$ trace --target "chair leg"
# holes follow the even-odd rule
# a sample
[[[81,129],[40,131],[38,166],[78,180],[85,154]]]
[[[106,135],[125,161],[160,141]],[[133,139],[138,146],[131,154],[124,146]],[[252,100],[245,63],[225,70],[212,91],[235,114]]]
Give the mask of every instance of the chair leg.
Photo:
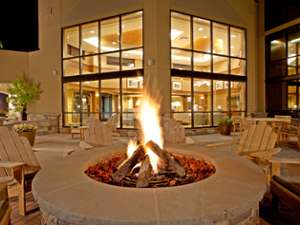
[[[14,177],[18,183],[19,187],[19,193],[18,197],[19,203],[19,213],[24,216],[25,216],[26,212],[25,195],[25,185],[24,170],[23,166],[15,168],[13,170]]]
[[[23,216],[27,215],[26,214],[26,204],[25,197],[26,199],[25,188],[24,179],[22,179],[22,181],[19,194],[19,213]]]

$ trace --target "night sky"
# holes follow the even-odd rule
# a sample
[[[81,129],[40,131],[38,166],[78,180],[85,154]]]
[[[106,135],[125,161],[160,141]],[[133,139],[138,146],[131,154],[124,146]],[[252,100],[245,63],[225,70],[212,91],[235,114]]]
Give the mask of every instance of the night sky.
[[[0,8],[0,49],[14,50],[19,51],[31,51],[38,50],[38,0],[2,0]]]

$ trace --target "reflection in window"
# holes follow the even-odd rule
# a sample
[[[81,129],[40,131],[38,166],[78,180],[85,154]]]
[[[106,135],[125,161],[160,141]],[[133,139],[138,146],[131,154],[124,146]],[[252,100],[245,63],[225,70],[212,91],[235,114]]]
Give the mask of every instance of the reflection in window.
[[[101,92],[100,94],[101,108],[100,112],[101,120],[106,120],[113,116],[117,116],[119,120],[120,112],[120,79],[108,79],[106,80],[101,80]]]
[[[66,60],[68,59],[63,60],[63,72],[64,76],[70,76],[79,75],[79,58],[73,58],[71,59],[70,59]]]
[[[80,117],[79,115],[81,107],[80,90],[80,86],[79,82],[68,82],[70,83],[65,83],[63,87],[64,93],[64,113],[68,113],[65,117],[65,123],[69,125],[75,124],[79,125],[80,123]]]
[[[245,32],[244,30],[232,27],[230,29],[230,55],[235,57],[244,58],[245,58]]]
[[[194,71],[207,72],[211,72],[211,56],[210,54],[194,53],[194,58],[193,56],[194,64]]]
[[[246,96],[246,91],[245,82],[231,82],[231,95],[230,99],[231,107],[231,111],[245,111],[246,109],[245,104]]]
[[[171,46],[173,47],[190,49],[191,47],[191,41],[190,32],[191,34],[190,28],[191,20],[190,16],[185,15],[180,13],[172,12],[171,15]]]
[[[228,55],[228,27],[229,26],[216,23],[213,23],[213,52],[219,54]]]
[[[213,83],[213,110],[216,111],[228,111],[228,86],[229,82],[227,81],[219,81],[214,80]]]
[[[81,95],[82,102],[82,110],[80,110],[84,113],[90,113],[99,112],[99,82],[97,81],[86,81],[82,82],[82,88],[81,86],[82,96]]]
[[[230,61],[231,65],[230,66],[231,70],[230,74],[235,75],[246,75],[246,61],[241,59],[233,58],[232,57]]]
[[[98,22],[93,22],[95,23],[90,23],[82,25],[81,28],[81,32],[82,32],[81,36],[82,40],[81,41],[82,55],[86,55],[98,53],[98,47],[99,45],[98,40],[99,42],[98,35]]]
[[[296,86],[289,85],[288,88],[288,109],[292,110],[296,110],[297,108],[297,86],[295,85]]]
[[[171,52],[171,54],[172,68],[176,69],[185,70],[191,70],[191,59],[192,53],[189,51],[180,50],[176,49],[172,49]]]
[[[142,16],[142,11],[138,11],[140,12],[133,13],[126,15],[122,16],[122,43],[122,49],[131,48],[141,47],[143,44],[143,36],[142,31],[143,33],[142,24],[143,26],[142,21],[143,14]]]
[[[227,57],[217,56],[213,56],[213,72],[216,73],[224,74],[228,74],[229,58]]]
[[[138,107],[140,106],[143,93],[143,77],[132,77],[130,78],[126,78],[122,79],[122,109],[123,127],[126,128],[132,128],[136,127],[136,114],[134,113],[138,112]]]
[[[279,39],[275,39],[270,42],[271,56],[271,60],[277,60],[285,58],[286,54],[285,53],[285,39],[283,38],[277,38]]]
[[[75,27],[64,29],[63,36],[63,57],[71,57],[78,56],[80,55],[79,42],[79,28],[80,27],[76,26]]]
[[[296,68],[297,61],[297,57],[290,57],[292,58],[288,58],[287,61],[288,71],[288,75],[293,75],[297,73],[297,66]]]
[[[94,55],[96,56],[90,56],[82,57],[81,60],[81,66],[82,74],[89,74],[98,73],[99,71],[99,64],[98,55]]]
[[[120,53],[118,52],[114,53],[101,54],[101,73],[108,72],[119,71],[120,69]]]
[[[210,80],[202,79],[194,79],[193,86],[194,84],[194,111],[200,111],[204,112],[211,111],[211,82]]]
[[[115,18],[109,19],[101,21],[100,25],[101,33],[101,52],[107,52],[119,50],[119,17],[117,17]]]
[[[143,67],[143,50],[141,49],[133,49],[135,50],[123,51],[122,54],[122,70],[126,70],[139,69]]]
[[[182,112],[191,111],[191,78],[186,78],[172,77],[172,104],[171,102],[173,112]]]
[[[193,32],[194,50],[206,52],[211,52],[210,41],[210,21],[201,19],[199,18],[193,18]]]

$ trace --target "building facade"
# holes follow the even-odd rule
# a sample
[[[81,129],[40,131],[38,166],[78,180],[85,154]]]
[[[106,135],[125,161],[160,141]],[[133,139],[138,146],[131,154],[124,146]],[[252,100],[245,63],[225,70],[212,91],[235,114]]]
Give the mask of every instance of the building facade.
[[[240,116],[248,112],[264,110],[264,63],[261,59],[261,51],[264,47],[261,17],[263,5],[251,0],[244,1],[232,0],[227,1],[219,0],[190,0],[186,1],[176,0],[121,0],[105,1],[101,2],[94,0],[84,1],[76,0],[62,1],[58,0],[50,1],[39,1],[39,24],[40,50],[29,53],[19,53],[7,51],[0,52],[1,75],[0,82],[9,82],[21,71],[27,72],[31,77],[40,81],[42,85],[43,93],[40,101],[29,107],[30,112],[51,112],[62,113],[63,125],[84,124],[92,113],[104,120],[114,115],[118,117],[119,128],[133,128],[135,124],[135,114],[143,93],[160,98],[161,114],[169,114],[189,128],[197,128],[213,126],[224,116]]]

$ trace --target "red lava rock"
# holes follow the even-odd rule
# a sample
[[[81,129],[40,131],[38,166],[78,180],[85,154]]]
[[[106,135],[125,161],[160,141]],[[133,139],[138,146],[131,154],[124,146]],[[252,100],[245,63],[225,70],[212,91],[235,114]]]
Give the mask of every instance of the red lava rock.
[[[183,183],[177,180],[172,177],[168,178],[167,176],[168,181],[166,186],[176,186],[188,183],[195,182],[199,181],[208,177],[214,174],[216,170],[213,164],[207,162],[202,159],[197,159],[190,156],[184,155],[174,154],[175,159],[183,166],[186,172],[186,176],[180,179],[187,181]],[[115,154],[110,157],[103,159],[98,163],[87,168],[85,172],[88,176],[97,181],[106,183],[111,184],[122,186],[122,184],[114,184],[112,180],[112,174],[117,171],[119,166],[126,158],[126,154]],[[136,174],[132,174],[128,176],[133,180],[137,179]]]

